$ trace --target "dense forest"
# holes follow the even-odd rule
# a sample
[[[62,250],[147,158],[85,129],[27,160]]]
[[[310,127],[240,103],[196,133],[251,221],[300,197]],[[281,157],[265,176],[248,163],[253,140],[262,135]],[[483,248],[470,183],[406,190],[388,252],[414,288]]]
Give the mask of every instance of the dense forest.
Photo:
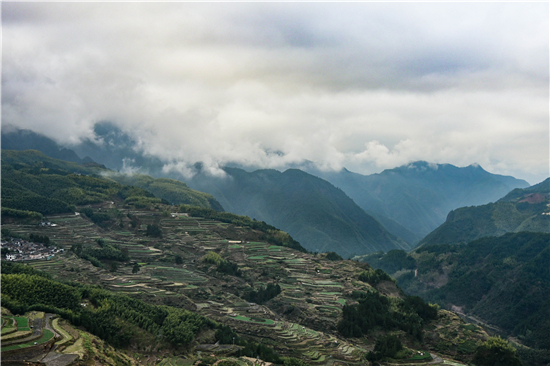
[[[386,253],[374,253],[362,258],[372,266],[396,275],[399,286],[407,293],[418,295],[443,307],[457,306],[467,313],[476,315],[490,323],[502,328],[506,333],[514,335],[531,347],[546,349],[550,349],[550,323],[548,313],[550,306],[550,291],[547,285],[550,281],[550,270],[548,263],[550,256],[550,235],[545,233],[520,232],[507,234],[500,237],[485,237],[466,244],[453,245],[447,244],[425,245],[408,254],[402,251],[393,251]]]

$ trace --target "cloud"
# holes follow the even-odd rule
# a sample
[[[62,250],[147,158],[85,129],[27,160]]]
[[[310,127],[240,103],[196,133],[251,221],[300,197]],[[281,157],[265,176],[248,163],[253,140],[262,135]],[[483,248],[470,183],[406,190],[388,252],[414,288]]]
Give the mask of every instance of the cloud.
[[[131,134],[147,153],[165,160],[168,168],[184,171],[199,160],[215,174],[226,163],[278,169],[310,160],[324,170],[345,167],[366,174],[417,160],[465,165],[476,161],[490,171],[538,179],[548,175],[548,3],[292,3],[2,3],[3,36],[2,91],[2,122],[42,132],[62,143],[75,143],[83,138],[93,138],[93,126],[97,121],[110,120]]]

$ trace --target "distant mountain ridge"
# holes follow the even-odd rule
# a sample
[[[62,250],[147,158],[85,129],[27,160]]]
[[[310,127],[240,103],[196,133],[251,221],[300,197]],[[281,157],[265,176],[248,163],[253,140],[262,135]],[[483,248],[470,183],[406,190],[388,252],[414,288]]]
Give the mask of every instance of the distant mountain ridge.
[[[205,174],[198,174],[188,183],[192,188],[212,194],[226,210],[270,223],[286,231],[295,238],[308,250],[321,252],[332,251],[346,257],[354,254],[371,252],[380,250],[403,249],[410,248],[405,242],[386,231],[380,223],[361,209],[343,192],[324,180],[297,169],[290,169],[282,173],[275,170],[260,170],[249,172],[236,168],[224,168],[228,176],[224,178],[214,178]]]
[[[460,207],[484,204],[498,199],[515,188],[524,188],[528,186],[527,182],[510,177],[488,173],[477,165],[459,168],[449,164],[432,164],[425,162],[417,162],[367,176],[345,170],[338,172],[321,172],[315,169],[312,164],[306,165],[307,173],[297,169],[289,169],[284,174],[277,171],[261,170],[251,173],[235,168],[224,168],[234,182],[230,184],[201,172],[201,164],[197,163],[194,168],[199,173],[191,180],[185,180],[193,188],[213,195],[227,211],[262,219],[288,231],[311,250],[316,251],[332,250],[344,256],[372,251],[410,248],[444,222],[449,212]],[[88,156],[111,169],[123,170],[128,167],[132,171],[153,176],[183,180],[176,172],[168,173],[162,170],[164,163],[157,158],[148,156],[141,152],[135,139],[112,123],[102,122],[94,126],[96,138],[88,139],[63,153],[73,155],[73,160],[78,162],[79,156]],[[34,148],[56,157],[64,149],[46,137],[32,131],[2,131],[3,148],[14,145],[20,148],[36,143]],[[329,185],[312,184],[312,174],[326,181]],[[332,194],[336,186],[340,189],[340,195]],[[301,194],[290,194],[297,187]],[[392,234],[381,234],[380,223],[383,230]],[[328,225],[326,217],[333,217]],[[311,200],[304,200],[309,195]],[[328,249],[342,247],[336,250]]]
[[[454,210],[449,213],[445,222],[422,240],[418,246],[433,244],[456,244],[462,242],[468,242],[486,236],[500,236],[510,232],[530,231],[550,233],[550,208],[549,204],[550,190],[550,177],[544,181],[536,185],[523,189],[515,189],[496,202],[474,207],[464,207]]]
[[[409,244],[419,240],[443,223],[450,211],[459,207],[478,205],[496,201],[515,188],[524,188],[529,186],[528,182],[511,177],[489,173],[476,164],[461,168],[448,164],[433,164],[423,161],[418,161],[392,169],[385,170],[379,174],[365,175],[351,172],[345,169],[339,172],[309,172],[327,180],[344,191],[364,210],[389,219],[410,233],[406,238]]]
[[[30,130],[20,129],[11,130],[7,132],[2,131],[1,138],[1,145],[3,150],[16,150],[20,151],[27,150],[37,150],[52,158],[63,160],[80,164],[82,163],[93,162],[92,158],[86,157],[82,159],[72,150],[61,147],[54,141],[43,135],[34,132]]]
[[[287,231],[304,245],[309,251],[334,251],[345,257],[381,250],[402,249],[410,249],[409,245],[399,238],[391,234],[377,221],[361,209],[340,190],[323,180],[296,169],[291,169],[284,173],[273,170],[263,170],[253,173],[234,168],[226,168],[234,184],[228,184],[229,180],[223,180],[201,173],[187,183],[194,189],[212,194],[227,211],[265,221]],[[162,162],[142,155],[134,149],[136,141],[112,124],[104,122],[95,125],[95,131],[98,142],[87,140],[73,148],[81,154],[87,154],[112,169],[121,169],[128,161],[140,171],[155,176],[167,176],[162,170]],[[150,184],[143,179],[134,179],[132,183],[151,190]],[[47,150],[47,143],[42,143],[34,148]],[[9,140],[13,133],[3,134],[3,140]],[[201,164],[196,164],[197,172],[201,171]],[[33,139],[45,142],[47,138]],[[125,177],[121,182],[130,183]]]

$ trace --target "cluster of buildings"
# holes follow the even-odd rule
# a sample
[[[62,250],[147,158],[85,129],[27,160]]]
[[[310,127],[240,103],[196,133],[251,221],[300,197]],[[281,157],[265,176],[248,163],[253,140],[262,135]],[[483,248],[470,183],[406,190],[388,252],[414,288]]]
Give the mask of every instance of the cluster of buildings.
[[[44,244],[31,242],[21,239],[14,239],[11,241],[1,241],[0,246],[2,249],[7,248],[10,252],[6,254],[5,259],[11,261],[17,261],[34,260],[43,259],[50,260],[55,254],[64,252],[64,249],[60,249],[53,246],[47,247]]]

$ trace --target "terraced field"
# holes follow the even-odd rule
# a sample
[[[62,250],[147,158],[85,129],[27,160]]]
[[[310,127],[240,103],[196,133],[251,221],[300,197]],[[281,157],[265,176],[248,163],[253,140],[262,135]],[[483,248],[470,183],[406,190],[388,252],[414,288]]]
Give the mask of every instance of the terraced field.
[[[32,232],[48,236],[58,245],[65,249],[65,253],[48,261],[29,261],[29,265],[47,272],[58,278],[70,278],[75,281],[98,284],[108,289],[158,303],[181,304],[222,323],[229,325],[241,335],[253,337],[272,347],[283,356],[299,357],[312,364],[359,363],[366,349],[372,349],[373,344],[356,344],[362,340],[353,340],[353,344],[339,336],[336,327],[344,305],[352,300],[350,293],[356,290],[370,290],[370,285],[357,280],[358,264],[348,261],[327,262],[319,256],[303,253],[262,241],[259,234],[250,229],[199,218],[180,216],[172,217],[149,211],[132,211],[131,216],[139,218],[140,227],[132,228],[124,217],[123,228],[117,227],[113,230],[104,230],[80,215],[61,215],[47,218],[58,226],[40,227],[25,225],[5,225],[13,232],[22,234]],[[95,267],[89,262],[78,258],[70,249],[75,243],[99,248],[97,238],[128,251],[131,261],[120,264],[115,271]],[[282,292],[263,306],[243,301],[242,295],[253,288],[257,290],[269,283],[278,283]],[[205,263],[200,260],[209,251],[215,251],[225,260],[238,265],[242,276],[231,276],[217,270],[215,265]],[[66,348],[64,352],[81,353],[83,339],[71,335],[55,322],[53,326],[63,337],[59,344]],[[147,225],[158,223],[163,237],[146,237]],[[182,364],[176,359],[165,359],[160,364],[167,365]],[[10,331],[9,324],[4,321],[2,333]],[[134,274],[134,263],[139,263],[139,271]],[[176,257],[182,258],[180,264],[176,264]]]

